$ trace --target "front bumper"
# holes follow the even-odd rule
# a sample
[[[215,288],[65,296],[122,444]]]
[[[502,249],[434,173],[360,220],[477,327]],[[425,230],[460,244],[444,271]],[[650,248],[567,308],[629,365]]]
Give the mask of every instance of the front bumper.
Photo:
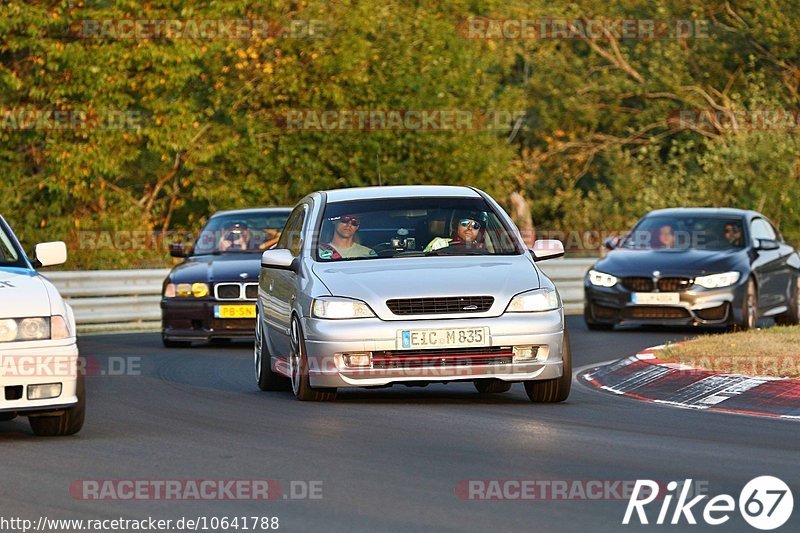
[[[680,302],[676,305],[649,305],[633,304],[632,299],[633,292],[623,287],[620,283],[610,288],[594,286],[587,281],[584,282],[584,303],[586,316],[593,322],[603,324],[646,324],[669,325],[724,325],[741,321],[742,306],[747,279],[746,277],[738,283],[728,287],[717,289],[704,289],[694,287],[679,293]]]
[[[232,301],[161,299],[162,319],[162,335],[166,340],[201,341],[208,341],[215,338],[253,338],[255,329],[255,319],[248,318],[222,319],[214,317],[214,305],[255,305],[254,301]]]
[[[8,343],[0,344],[0,412],[15,412],[22,415],[38,411],[48,411],[68,407],[77,403],[76,387],[78,372],[78,350],[75,336],[70,339]],[[61,394],[55,398],[28,400],[28,389],[31,385],[61,383]]]
[[[378,386],[407,382],[443,382],[489,378],[512,381],[544,380],[562,377],[562,346],[564,334],[563,311],[556,310],[542,313],[508,313],[499,317],[435,320],[384,321],[379,319],[331,320],[304,318],[303,324],[309,368],[310,384],[314,387],[359,387]],[[399,330],[480,327],[489,327],[490,347],[508,347],[530,345],[539,347],[537,359],[524,362],[492,362],[484,364],[489,358],[444,357],[432,363],[438,357],[424,357],[427,361],[423,366],[403,365],[404,352],[397,347]],[[368,352],[375,355],[391,353],[393,361],[401,363],[392,368],[352,368],[345,365],[341,353]],[[418,359],[427,350],[417,350],[413,352]]]

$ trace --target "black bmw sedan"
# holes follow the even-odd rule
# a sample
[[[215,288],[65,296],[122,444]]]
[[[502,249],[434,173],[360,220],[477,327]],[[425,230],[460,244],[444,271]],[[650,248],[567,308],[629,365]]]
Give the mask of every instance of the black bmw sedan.
[[[291,208],[262,208],[219,212],[211,217],[190,249],[178,243],[170,247],[170,255],[185,259],[172,269],[163,284],[161,305],[162,313],[162,340],[165,347],[181,347],[190,345],[192,341],[226,340],[238,337],[253,337],[255,328],[255,304],[257,297],[261,253],[278,242]]]
[[[587,272],[584,282],[585,295],[584,318],[589,329],[610,329],[616,324],[706,325],[733,325],[743,329],[754,328],[759,318],[770,317],[783,324],[797,324],[800,319],[800,257],[795,249],[786,243],[770,221],[758,212],[733,209],[699,208],[674,208],[654,211],[643,217],[625,237],[609,239],[605,244],[611,251]]]

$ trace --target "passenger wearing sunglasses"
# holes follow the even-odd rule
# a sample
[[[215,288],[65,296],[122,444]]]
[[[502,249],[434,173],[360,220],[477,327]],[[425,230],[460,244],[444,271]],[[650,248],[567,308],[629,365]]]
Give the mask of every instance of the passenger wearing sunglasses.
[[[465,212],[456,217],[455,224],[450,238],[435,237],[423,250],[426,252],[448,247],[462,247],[474,249],[484,249],[483,239],[486,228],[486,217],[484,213],[472,212]]]
[[[377,257],[376,252],[372,249],[355,242],[355,236],[360,226],[361,222],[359,217],[354,215],[345,215],[329,219],[333,224],[333,235],[331,241],[325,244],[321,244],[319,248],[319,259],[328,260],[371,257]]]

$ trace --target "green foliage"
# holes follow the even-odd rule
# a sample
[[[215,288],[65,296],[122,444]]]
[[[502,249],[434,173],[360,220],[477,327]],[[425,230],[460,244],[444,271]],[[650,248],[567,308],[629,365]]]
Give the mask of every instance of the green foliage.
[[[41,239],[67,239],[73,256],[67,268],[115,268],[162,265],[168,260],[163,245],[124,251],[99,249],[80,237],[94,230],[196,230],[215,210],[258,205],[291,205],[312,190],[368,185],[445,183],[477,185],[504,202],[513,190],[528,197],[537,227],[549,229],[624,229],[649,209],[678,205],[725,205],[764,210],[790,239],[800,240],[800,165],[796,132],[676,128],[669,116],[681,109],[736,111],[798,108],[798,6],[774,0],[740,6],[708,0],[696,2],[632,0],[575,2],[447,0],[438,3],[376,0],[318,1],[164,0],[143,3],[128,0],[12,1],[0,5],[0,110],[54,110],[88,114],[89,127],[74,129],[0,129],[0,211],[14,226],[28,248]],[[463,38],[456,23],[472,17],[510,18],[710,19],[709,38],[488,40]],[[291,131],[281,126],[292,110],[525,110],[522,128],[511,131]],[[79,39],[74,31],[84,19],[259,19],[279,22],[285,29],[293,21],[321,21],[316,38],[293,38],[277,35],[248,39]],[[126,112],[126,127],[99,127],[105,116]]]

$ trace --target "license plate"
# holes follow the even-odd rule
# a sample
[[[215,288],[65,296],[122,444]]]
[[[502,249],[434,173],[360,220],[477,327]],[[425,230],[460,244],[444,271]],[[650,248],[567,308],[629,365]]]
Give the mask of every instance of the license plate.
[[[248,318],[256,318],[256,310],[255,305],[214,305],[214,317],[217,318],[227,319]]]
[[[444,348],[486,346],[490,345],[489,327],[476,327],[474,328],[459,328],[416,330],[399,330],[397,334],[397,344],[400,349]]]
[[[680,303],[680,297],[679,293],[669,293],[666,292],[662,293],[632,293],[632,303],[640,305],[676,305]]]

